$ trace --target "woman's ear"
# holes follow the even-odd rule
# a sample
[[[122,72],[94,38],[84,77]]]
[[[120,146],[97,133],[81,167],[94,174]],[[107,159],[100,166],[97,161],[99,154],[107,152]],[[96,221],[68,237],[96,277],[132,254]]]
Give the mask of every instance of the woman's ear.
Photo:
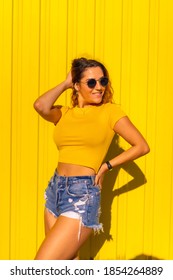
[[[79,91],[79,83],[76,82],[74,85],[74,89],[77,91]]]

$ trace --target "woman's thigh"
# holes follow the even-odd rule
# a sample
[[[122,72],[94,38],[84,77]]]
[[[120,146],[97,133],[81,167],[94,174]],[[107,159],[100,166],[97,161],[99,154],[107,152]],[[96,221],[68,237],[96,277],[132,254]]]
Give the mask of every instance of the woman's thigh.
[[[44,214],[44,223],[45,231],[45,235],[47,235],[50,230],[54,225],[57,219],[57,217],[56,217],[46,208],[45,207]]]
[[[47,227],[47,234],[36,255],[35,259],[40,260],[59,260],[72,259],[76,256],[79,249],[82,245],[88,238],[92,232],[92,229],[85,227],[81,226],[80,220],[63,216],[56,218],[53,215],[53,218],[49,220]],[[79,229],[80,231],[80,237],[79,234]]]

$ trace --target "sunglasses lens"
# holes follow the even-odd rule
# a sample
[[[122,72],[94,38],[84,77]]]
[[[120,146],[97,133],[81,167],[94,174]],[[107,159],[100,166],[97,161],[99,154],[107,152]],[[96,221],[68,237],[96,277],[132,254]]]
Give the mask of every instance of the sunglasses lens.
[[[107,87],[108,82],[108,78],[106,77],[104,77],[100,79],[100,82],[101,86],[105,87],[106,85]]]
[[[94,88],[96,86],[97,82],[95,79],[89,79],[87,82],[88,87],[90,88]],[[101,85],[101,86],[106,87],[108,83],[108,78],[106,77],[102,77],[99,81]]]
[[[89,79],[87,82],[88,87],[90,88],[94,88],[96,85],[96,80],[94,79]]]

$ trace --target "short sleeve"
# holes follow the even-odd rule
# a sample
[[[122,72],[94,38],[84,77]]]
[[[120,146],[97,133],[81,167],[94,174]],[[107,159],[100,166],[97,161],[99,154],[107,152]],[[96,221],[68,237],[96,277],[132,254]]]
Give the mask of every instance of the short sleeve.
[[[64,115],[69,109],[69,107],[67,106],[61,106],[60,111],[61,109],[62,116],[64,116]]]
[[[114,103],[109,103],[108,109],[109,111],[109,120],[111,129],[113,129],[117,121],[121,119],[121,118],[126,116],[126,113],[122,110],[120,106]]]

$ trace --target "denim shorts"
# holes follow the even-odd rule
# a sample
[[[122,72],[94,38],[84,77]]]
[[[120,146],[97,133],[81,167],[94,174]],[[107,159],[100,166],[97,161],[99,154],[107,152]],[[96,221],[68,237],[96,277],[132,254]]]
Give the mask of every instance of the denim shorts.
[[[45,199],[46,201],[45,206],[55,217],[59,217],[61,215],[73,218],[76,218],[80,220],[82,225],[86,227],[93,228],[97,232],[102,230],[102,225],[99,221],[100,213],[100,206],[101,194],[100,187],[94,184],[95,176],[71,176],[67,177],[63,176],[59,176],[56,171],[49,182],[48,186],[45,191]]]

